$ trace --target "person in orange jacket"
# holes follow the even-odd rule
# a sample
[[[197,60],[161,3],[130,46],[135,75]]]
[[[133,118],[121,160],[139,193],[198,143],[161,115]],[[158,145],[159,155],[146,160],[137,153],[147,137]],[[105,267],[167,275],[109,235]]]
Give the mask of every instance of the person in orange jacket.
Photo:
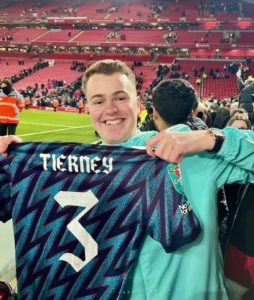
[[[53,106],[55,113],[57,110],[58,105],[59,107],[59,101],[56,99],[55,98],[52,102],[52,106]]]
[[[31,102],[29,98],[26,98],[25,101],[25,109],[28,110],[29,110],[29,108],[31,104]]]
[[[23,96],[14,89],[13,88],[12,83],[9,79],[5,79],[1,81],[0,86],[0,136],[3,136],[7,134],[12,135],[14,135],[16,131],[17,126],[19,122],[19,114],[22,110],[24,107],[24,100]]]

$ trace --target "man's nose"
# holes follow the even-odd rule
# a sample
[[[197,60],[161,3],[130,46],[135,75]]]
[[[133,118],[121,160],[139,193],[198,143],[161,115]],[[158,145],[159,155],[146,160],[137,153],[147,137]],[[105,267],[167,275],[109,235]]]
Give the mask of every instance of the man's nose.
[[[108,102],[107,102],[104,108],[105,108],[105,112],[111,114],[113,114],[117,112],[118,110],[118,109],[114,102],[110,101]]]

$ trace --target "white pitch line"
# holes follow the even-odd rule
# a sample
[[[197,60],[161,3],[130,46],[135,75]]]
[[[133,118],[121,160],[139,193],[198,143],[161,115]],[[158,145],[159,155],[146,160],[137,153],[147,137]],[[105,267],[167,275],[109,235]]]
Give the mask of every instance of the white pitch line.
[[[75,129],[82,128],[92,127],[92,125],[88,125],[86,126],[82,126],[67,128],[59,129],[48,131],[46,131],[34,133],[19,135],[21,137],[34,135],[41,134],[56,132],[62,131]]]
[[[26,124],[31,124],[40,125],[49,126],[62,127],[71,128],[74,126],[68,126],[53,124],[43,123],[39,123],[29,122],[23,121],[19,123]]]

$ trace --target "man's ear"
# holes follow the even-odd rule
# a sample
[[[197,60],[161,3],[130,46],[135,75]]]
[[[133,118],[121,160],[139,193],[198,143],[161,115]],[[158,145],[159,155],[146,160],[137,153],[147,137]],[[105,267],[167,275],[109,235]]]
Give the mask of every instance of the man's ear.
[[[153,105],[153,120],[157,120],[159,118],[159,114],[155,107]]]

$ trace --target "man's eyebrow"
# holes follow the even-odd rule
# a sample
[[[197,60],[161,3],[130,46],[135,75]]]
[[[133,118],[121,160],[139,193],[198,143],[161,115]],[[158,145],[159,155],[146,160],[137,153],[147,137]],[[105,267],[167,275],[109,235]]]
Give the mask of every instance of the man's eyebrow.
[[[92,96],[90,100],[93,100],[95,98],[101,98],[105,96],[102,94],[96,94]],[[115,96],[121,93],[127,94],[126,93],[124,90],[118,90],[120,91],[116,91],[111,95]]]
[[[97,98],[99,97],[99,98],[104,96],[102,95],[104,94],[96,94],[92,96],[90,100],[94,100],[92,99]]]
[[[126,94],[127,93],[123,90],[120,90],[113,93],[114,96],[118,94],[122,93]]]

